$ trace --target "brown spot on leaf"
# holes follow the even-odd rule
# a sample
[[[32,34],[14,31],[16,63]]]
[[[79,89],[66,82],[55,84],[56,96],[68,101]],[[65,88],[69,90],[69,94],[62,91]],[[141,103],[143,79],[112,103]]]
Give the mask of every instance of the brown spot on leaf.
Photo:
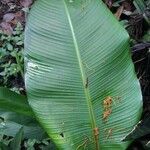
[[[112,103],[112,97],[109,96],[105,98],[103,102],[103,106],[105,110],[106,108],[106,110],[111,107]]]
[[[106,134],[106,139],[109,139],[112,135],[113,129],[111,128],[112,129],[107,129],[105,130]]]
[[[109,110],[105,110],[103,113],[103,119],[106,121],[108,117],[109,117],[112,112],[112,109],[107,109]]]

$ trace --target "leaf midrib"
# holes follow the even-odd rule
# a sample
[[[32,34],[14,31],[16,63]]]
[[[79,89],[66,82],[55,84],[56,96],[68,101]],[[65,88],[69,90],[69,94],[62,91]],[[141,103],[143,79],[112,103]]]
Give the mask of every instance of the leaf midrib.
[[[89,88],[85,86],[86,84],[87,77],[86,76],[84,72],[84,67],[83,69],[82,61],[80,53],[79,48],[77,41],[77,38],[76,38],[74,29],[70,15],[67,5],[65,1],[66,0],[63,0],[64,5],[65,9],[65,10],[69,24],[71,30],[73,41],[75,48],[76,52],[79,65],[81,75],[83,87],[85,95],[86,100],[88,107],[90,119],[92,127],[93,130],[97,128],[96,125],[95,116],[93,110],[92,101],[91,103],[91,98],[89,90]],[[93,133],[93,137],[95,137],[94,132]],[[99,150],[99,147],[97,147],[97,150]],[[97,143],[97,141],[94,142]]]

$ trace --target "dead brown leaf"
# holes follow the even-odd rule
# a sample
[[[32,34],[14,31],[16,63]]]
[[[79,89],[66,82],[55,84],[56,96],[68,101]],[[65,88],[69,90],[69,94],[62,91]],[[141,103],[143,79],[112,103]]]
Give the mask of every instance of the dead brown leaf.
[[[3,16],[3,21],[6,22],[10,22],[14,19],[15,15],[14,13],[8,13]]]
[[[0,25],[0,27],[5,34],[11,35],[13,31],[13,29],[11,25],[7,22],[2,22]]]
[[[108,6],[110,9],[112,7],[113,1],[114,0],[105,0],[105,2]]]
[[[20,3],[23,7],[27,8],[30,7],[33,1],[34,0],[21,0]]]
[[[124,8],[125,7],[121,6],[117,9],[117,12],[115,14],[116,18],[119,20],[123,12]]]

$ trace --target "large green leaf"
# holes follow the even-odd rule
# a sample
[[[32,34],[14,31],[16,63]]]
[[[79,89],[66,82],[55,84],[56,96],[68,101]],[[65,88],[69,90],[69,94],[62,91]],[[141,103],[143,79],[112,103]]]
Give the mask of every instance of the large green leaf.
[[[25,127],[23,128],[24,134],[24,136],[25,138],[36,139],[40,140],[46,138],[47,136],[40,126],[39,125],[37,121],[36,122],[35,118],[27,117],[29,116],[20,115],[16,113],[10,112],[6,112],[6,109],[5,112],[1,110],[0,113],[0,117],[2,120],[0,122],[0,135],[5,135],[14,137],[21,127]]]
[[[64,150],[86,149],[93,150],[124,150],[130,142],[122,142],[121,139],[132,130],[133,126],[138,122],[141,114],[142,106],[142,100],[140,86],[135,74],[129,50],[129,37],[127,33],[101,1],[97,0],[37,0],[30,12],[26,28],[25,39],[25,67],[26,65],[25,81],[29,103],[33,109],[38,120],[59,149]],[[110,100],[110,106],[104,107],[104,100]],[[107,119],[103,119],[104,112],[107,115]],[[111,98],[114,101],[111,103]],[[107,110],[112,109],[112,112]]]
[[[21,148],[21,142],[23,138],[23,128],[23,127],[19,129],[21,130],[19,130],[11,143],[10,148],[11,146],[11,150],[20,150]]]
[[[29,105],[28,104],[27,98],[25,96],[21,95],[9,90],[9,89],[2,87],[0,87],[0,109],[6,109],[4,110],[10,111],[17,112],[17,113],[33,117],[33,112]]]
[[[9,89],[2,87],[0,87],[0,134],[2,135],[13,136],[13,138],[22,126],[24,127],[24,137],[27,138],[42,139],[46,137],[48,137],[47,136],[40,126],[36,120],[32,110],[28,104],[28,102],[26,96],[21,95],[9,90]]]

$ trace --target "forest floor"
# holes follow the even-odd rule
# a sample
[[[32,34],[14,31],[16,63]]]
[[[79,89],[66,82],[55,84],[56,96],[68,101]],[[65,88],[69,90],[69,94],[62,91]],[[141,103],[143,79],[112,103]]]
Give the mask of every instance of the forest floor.
[[[24,45],[23,41],[25,24],[27,15],[31,6],[33,2],[32,0],[1,0],[0,3],[0,86],[7,87],[17,92],[22,94],[26,94],[24,84],[23,75],[24,71],[23,64],[23,57]],[[131,48],[132,58],[134,63],[137,76],[140,82],[143,96],[144,109],[143,113],[142,118],[144,118],[148,115],[150,115],[150,27],[150,1],[142,1],[134,0],[136,1],[128,0],[104,0],[108,7],[117,18],[120,22],[127,30],[131,38],[130,42]],[[141,140],[138,140],[128,149],[133,150],[141,150],[145,148],[143,148]],[[149,134],[146,138],[150,138]]]

